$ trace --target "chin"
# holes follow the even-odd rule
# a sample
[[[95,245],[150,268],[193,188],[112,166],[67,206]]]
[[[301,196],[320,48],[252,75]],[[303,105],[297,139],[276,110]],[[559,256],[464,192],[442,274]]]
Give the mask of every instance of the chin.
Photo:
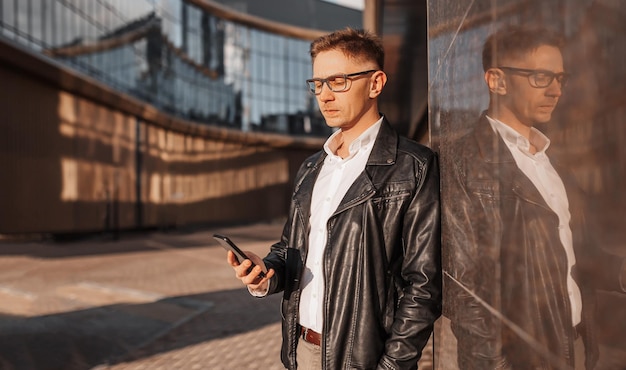
[[[534,121],[539,124],[544,124],[550,122],[551,118],[551,114],[547,114],[549,115],[542,115],[538,117],[537,118],[536,116]]]
[[[342,122],[340,121],[335,120],[331,119],[326,119],[325,121],[327,126],[333,128],[338,128],[342,127]]]

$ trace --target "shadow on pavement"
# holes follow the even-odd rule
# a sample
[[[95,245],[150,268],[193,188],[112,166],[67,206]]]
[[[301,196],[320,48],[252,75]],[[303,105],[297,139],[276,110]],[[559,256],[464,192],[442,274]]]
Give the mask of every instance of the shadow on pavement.
[[[193,295],[173,297],[145,304],[116,304],[89,309],[36,317],[21,317],[0,315],[0,370],[69,370],[88,369],[101,364],[113,364],[145,357],[199,343],[232,336],[261,328],[280,321],[279,307],[281,296],[277,295],[262,299],[252,298],[244,288]]]

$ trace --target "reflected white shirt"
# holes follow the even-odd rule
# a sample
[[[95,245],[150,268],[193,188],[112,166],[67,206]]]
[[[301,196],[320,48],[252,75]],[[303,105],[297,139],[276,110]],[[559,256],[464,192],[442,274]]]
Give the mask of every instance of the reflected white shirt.
[[[561,242],[567,256],[567,283],[569,298],[571,305],[573,327],[581,322],[582,300],[580,290],[571,275],[572,266],[576,263],[573,247],[572,231],[569,224],[571,216],[569,210],[569,204],[565,188],[562,180],[552,165],[545,152],[551,143],[545,135],[535,128],[531,128],[530,141],[509,126],[487,116],[487,118],[495,132],[500,134],[512,154],[519,169],[530,179],[550,208],[558,215],[559,223],[559,234]],[[538,150],[534,155],[530,151],[530,143]]]
[[[309,242],[305,270],[302,277],[302,290],[299,308],[299,324],[320,333],[323,329],[324,272],[323,267],[324,253],[327,241],[327,223],[354,181],[364,170],[382,122],[382,117],[351,143],[349,149],[349,155],[343,159],[335,154],[342,142],[340,131],[336,132],[328,138],[324,145],[324,150],[327,154],[314,186],[311,204]]]

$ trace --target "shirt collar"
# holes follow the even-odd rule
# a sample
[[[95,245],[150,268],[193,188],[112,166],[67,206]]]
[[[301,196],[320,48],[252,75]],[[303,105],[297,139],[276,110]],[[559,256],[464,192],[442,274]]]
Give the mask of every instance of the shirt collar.
[[[350,144],[349,151],[349,156],[343,159],[348,159],[352,157],[363,148],[369,148],[375,141],[384,117],[382,115],[380,119],[362,133]],[[326,141],[323,148],[329,157],[336,157],[335,153],[337,149],[343,141],[343,138],[341,134],[341,130],[336,130]]]
[[[505,142],[512,144],[525,153],[530,153],[530,146],[531,144],[536,148],[537,152],[536,154],[544,154],[550,145],[550,139],[540,131],[533,127],[531,127],[530,134],[530,140],[529,140],[509,126],[499,120],[486,116],[493,130],[498,132]]]

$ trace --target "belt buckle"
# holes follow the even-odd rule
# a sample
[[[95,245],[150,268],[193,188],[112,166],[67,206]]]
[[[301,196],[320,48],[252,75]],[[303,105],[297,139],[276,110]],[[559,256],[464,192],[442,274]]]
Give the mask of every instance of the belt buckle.
[[[303,327],[301,332],[302,334],[302,339],[307,342],[315,345],[319,345],[319,344],[309,339],[309,335],[313,340],[315,338],[314,334],[316,334],[316,332],[309,328]]]

